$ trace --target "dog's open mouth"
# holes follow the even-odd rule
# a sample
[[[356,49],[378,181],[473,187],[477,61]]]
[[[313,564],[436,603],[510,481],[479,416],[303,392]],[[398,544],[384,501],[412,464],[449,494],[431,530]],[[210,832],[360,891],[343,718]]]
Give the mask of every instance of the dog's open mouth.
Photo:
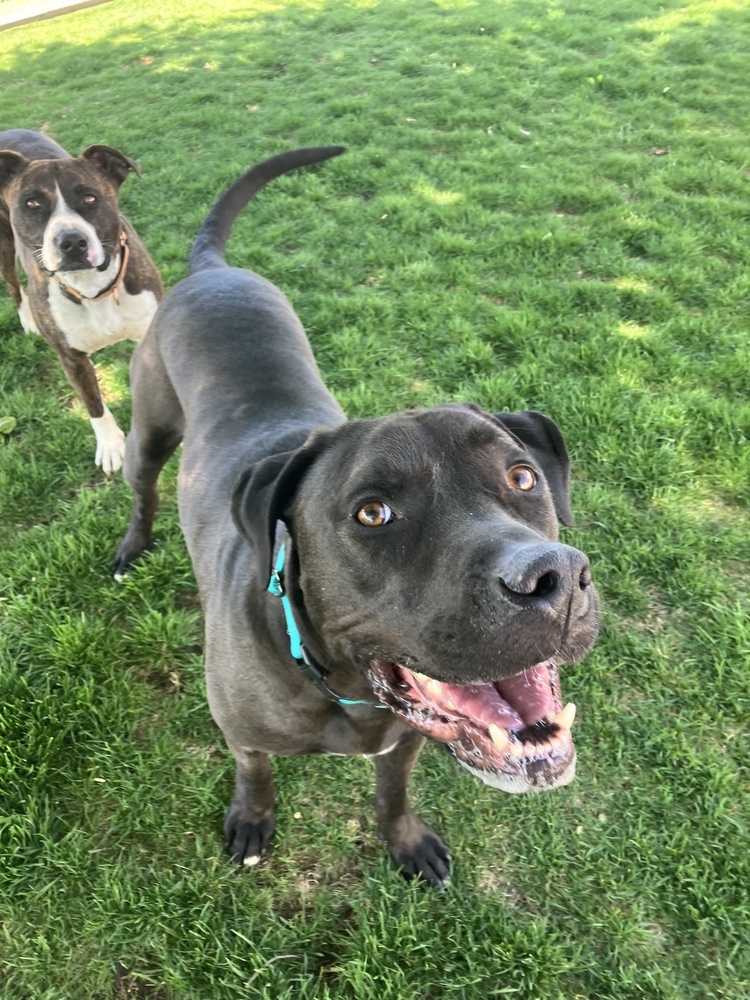
[[[446,744],[459,762],[487,783],[509,792],[539,791],[565,785],[574,777],[576,755],[571,733],[576,708],[571,704],[562,707],[557,668],[551,661],[545,661],[513,676],[488,684],[459,685],[442,683],[381,657],[369,660],[371,682],[378,697],[414,728],[429,737]]]

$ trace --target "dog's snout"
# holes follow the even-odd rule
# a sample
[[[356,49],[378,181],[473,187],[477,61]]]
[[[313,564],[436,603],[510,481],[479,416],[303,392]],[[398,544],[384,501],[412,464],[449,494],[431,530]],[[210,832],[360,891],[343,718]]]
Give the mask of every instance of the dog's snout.
[[[531,596],[546,597],[555,593],[559,585],[559,576],[555,571],[550,571],[543,574],[534,582],[534,589],[530,592]]]
[[[562,544],[531,543],[517,546],[505,558],[498,574],[501,588],[507,596],[523,603],[541,603],[552,604],[571,595],[575,590],[584,591],[591,585],[591,572],[588,558],[578,550]]]
[[[69,256],[78,257],[82,256],[88,251],[88,241],[85,235],[77,230],[64,230],[57,234],[55,241],[58,249],[63,253]]]

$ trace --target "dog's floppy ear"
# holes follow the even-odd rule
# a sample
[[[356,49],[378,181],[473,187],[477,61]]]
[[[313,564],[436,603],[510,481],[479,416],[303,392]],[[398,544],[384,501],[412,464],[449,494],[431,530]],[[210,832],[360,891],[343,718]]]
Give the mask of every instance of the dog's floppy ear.
[[[551,491],[558,519],[565,525],[574,525],[574,519],[570,506],[570,467],[568,454],[563,436],[555,422],[549,417],[539,411],[522,411],[515,413],[496,413],[492,415],[502,426],[516,437],[532,455],[541,467]]]
[[[259,572],[265,585],[270,577],[276,526],[277,522],[284,519],[284,513],[295,494],[303,476],[322,450],[321,436],[317,435],[295,451],[276,454],[263,459],[245,471],[235,486],[232,497],[232,516],[239,532],[255,551]]]
[[[80,158],[90,161],[107,175],[119,188],[127,176],[130,170],[134,171],[139,178],[141,176],[139,168],[134,160],[110,146],[97,144],[89,146],[80,154]]]
[[[0,150],[0,195],[15,176],[27,167],[30,161],[23,155],[14,151],[8,150]]]

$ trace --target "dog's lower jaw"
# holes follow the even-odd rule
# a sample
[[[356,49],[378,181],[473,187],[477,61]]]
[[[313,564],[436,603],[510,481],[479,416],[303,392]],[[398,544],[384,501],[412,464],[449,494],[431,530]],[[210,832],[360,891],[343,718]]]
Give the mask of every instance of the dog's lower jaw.
[[[554,777],[543,775],[539,776],[536,784],[530,783],[528,777],[522,777],[499,771],[483,771],[475,768],[456,756],[457,761],[468,771],[489,786],[507,793],[516,794],[526,794],[530,792],[538,792],[562,787],[573,781],[576,771],[576,754],[574,749],[571,757],[567,758],[563,767]]]
[[[96,437],[97,445],[95,457],[95,463],[107,476],[119,470],[123,464],[125,453],[125,434],[119,427],[109,409],[105,405],[102,417],[91,417],[90,421]]]
[[[93,299],[109,286],[115,280],[120,268],[120,253],[111,257],[103,256],[99,266],[87,262],[79,267],[70,270],[53,272],[53,278],[78,293],[85,299]]]
[[[563,710],[556,665],[550,660],[491,684],[445,684],[391,661],[376,657],[369,661],[369,675],[375,693],[392,711],[420,733],[446,745],[460,764],[491,787],[512,793],[539,792],[567,785],[574,778],[576,754],[570,730],[575,717],[575,705],[569,704]]]

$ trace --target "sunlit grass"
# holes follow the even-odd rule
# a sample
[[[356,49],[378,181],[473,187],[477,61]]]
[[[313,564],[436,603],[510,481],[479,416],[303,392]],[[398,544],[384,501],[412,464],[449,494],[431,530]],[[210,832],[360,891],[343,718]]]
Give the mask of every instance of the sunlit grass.
[[[295,145],[345,143],[347,156],[273,183],[240,218],[228,250],[231,263],[254,268],[281,285],[299,311],[327,382],[352,418],[451,400],[471,400],[492,410],[532,408],[548,411],[562,426],[572,458],[575,524],[562,537],[589,552],[604,602],[603,635],[588,660],[564,672],[565,694],[578,705],[579,774],[573,786],[546,797],[502,797],[474,781],[433,745],[421,758],[413,782],[415,805],[447,840],[455,858],[453,886],[441,895],[407,887],[391,869],[374,829],[371,762],[330,758],[276,761],[278,842],[270,860],[239,879],[224,861],[220,823],[231,793],[232,767],[206,706],[202,674],[200,605],[178,525],[174,460],[164,473],[155,552],[117,588],[106,568],[129,516],[129,493],[118,476],[108,482],[93,466],[93,434],[52,353],[39,339],[22,335],[8,298],[0,294],[0,413],[18,421],[0,447],[0,844],[0,995],[19,1000],[299,998],[593,1000],[744,1000],[750,993],[748,796],[750,501],[750,305],[747,192],[750,22],[745,4],[686,1],[656,8],[642,0],[615,0],[606,6],[542,0],[390,0],[159,4],[125,0],[0,35],[0,127],[43,128],[74,153],[95,141],[116,145],[139,161],[144,177],[124,184],[121,202],[171,286],[185,274],[189,245],[214,198],[252,162]],[[128,346],[120,343],[95,357],[108,402],[122,427],[129,423]]]

